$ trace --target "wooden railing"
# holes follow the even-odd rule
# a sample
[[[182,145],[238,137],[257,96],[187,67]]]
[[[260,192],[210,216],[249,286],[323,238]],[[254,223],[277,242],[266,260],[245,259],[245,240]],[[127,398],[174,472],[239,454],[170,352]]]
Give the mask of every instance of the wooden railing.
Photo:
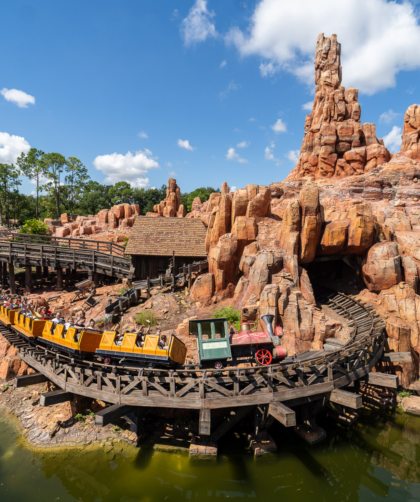
[[[128,278],[132,275],[133,271],[130,259],[113,255],[108,253],[98,252],[95,248],[91,249],[78,249],[66,247],[59,247],[56,245],[45,245],[41,243],[32,244],[15,242],[11,241],[0,241],[0,261],[5,262],[12,263],[16,266],[49,266],[55,268],[69,268],[101,273],[107,275],[117,277]]]
[[[121,245],[112,242],[108,242],[70,238],[63,238],[51,236],[28,234],[5,231],[0,231],[0,239],[5,240],[11,240],[14,242],[20,242],[28,244],[34,244],[56,246],[63,248],[67,248],[85,250],[95,250],[95,251],[121,257],[124,257],[125,253],[125,247]]]

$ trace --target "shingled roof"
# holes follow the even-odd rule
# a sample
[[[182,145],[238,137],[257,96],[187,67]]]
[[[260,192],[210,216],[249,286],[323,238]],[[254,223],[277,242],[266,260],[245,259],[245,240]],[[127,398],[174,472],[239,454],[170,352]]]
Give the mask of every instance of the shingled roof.
[[[206,257],[205,247],[206,229],[203,222],[199,219],[170,217],[136,217],[126,249],[126,253],[132,255],[167,256],[172,256],[174,251],[176,256]]]

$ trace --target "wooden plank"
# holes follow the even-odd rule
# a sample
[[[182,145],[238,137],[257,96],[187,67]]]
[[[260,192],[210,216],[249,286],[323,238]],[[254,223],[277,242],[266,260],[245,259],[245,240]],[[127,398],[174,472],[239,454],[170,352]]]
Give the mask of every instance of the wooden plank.
[[[34,373],[36,374],[15,377],[15,382],[14,387],[17,388],[33,385],[45,382],[49,380],[44,374],[40,373]]]
[[[212,437],[212,441],[216,442],[222,437],[235,425],[252,410],[255,406],[245,406],[235,410],[233,415],[229,415],[225,421],[219,426],[211,436]]]
[[[398,389],[399,385],[399,379],[397,375],[393,375],[376,372],[371,372],[368,376],[368,383],[372,385],[382,386],[389,388]]]
[[[331,402],[339,404],[343,406],[349,407],[353,409],[359,409],[363,407],[362,399],[362,395],[355,394],[341,389],[337,389],[330,393],[329,399]]]
[[[116,404],[106,408],[95,414],[95,425],[99,427],[103,427],[129,413],[134,409],[130,406]]]
[[[412,356],[411,352],[391,352],[384,354],[381,359],[381,361],[385,362],[400,363],[412,363]]]
[[[62,390],[58,390],[54,391],[41,394],[40,399],[40,406],[49,406],[69,401],[71,401],[73,397],[73,394]]]
[[[296,416],[295,412],[283,404],[278,402],[276,403],[271,403],[268,408],[268,413],[281,423],[286,427],[291,427],[296,425]]]
[[[202,408],[201,410],[200,408],[199,419],[199,434],[202,435],[210,435],[211,433],[211,411],[210,409]]]

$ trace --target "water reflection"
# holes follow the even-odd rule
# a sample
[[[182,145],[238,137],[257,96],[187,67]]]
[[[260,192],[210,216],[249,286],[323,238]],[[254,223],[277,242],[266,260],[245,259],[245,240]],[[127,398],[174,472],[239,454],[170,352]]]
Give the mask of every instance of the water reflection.
[[[320,424],[329,431],[327,441],[315,447],[307,447],[288,429],[276,426],[271,432],[279,447],[278,454],[256,461],[246,449],[245,431],[238,429],[221,443],[218,461],[190,462],[187,455],[163,453],[121,445],[56,451],[29,451],[19,443],[18,434],[11,421],[0,417],[0,501],[5,502],[48,500],[95,502],[152,502],[156,501],[242,499],[265,500],[272,496],[295,501],[364,501],[381,499],[405,501],[420,500],[420,419],[400,413],[367,415],[347,430],[328,421]]]

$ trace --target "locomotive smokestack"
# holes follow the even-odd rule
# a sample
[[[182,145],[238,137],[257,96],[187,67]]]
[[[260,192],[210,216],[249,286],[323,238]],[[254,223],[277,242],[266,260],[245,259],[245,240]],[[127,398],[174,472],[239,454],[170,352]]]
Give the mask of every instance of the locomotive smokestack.
[[[280,345],[280,341],[279,337],[274,334],[273,330],[272,323],[274,319],[274,315],[268,313],[261,317],[261,319],[265,322],[267,329],[268,333],[272,341],[274,346],[276,346]]]

